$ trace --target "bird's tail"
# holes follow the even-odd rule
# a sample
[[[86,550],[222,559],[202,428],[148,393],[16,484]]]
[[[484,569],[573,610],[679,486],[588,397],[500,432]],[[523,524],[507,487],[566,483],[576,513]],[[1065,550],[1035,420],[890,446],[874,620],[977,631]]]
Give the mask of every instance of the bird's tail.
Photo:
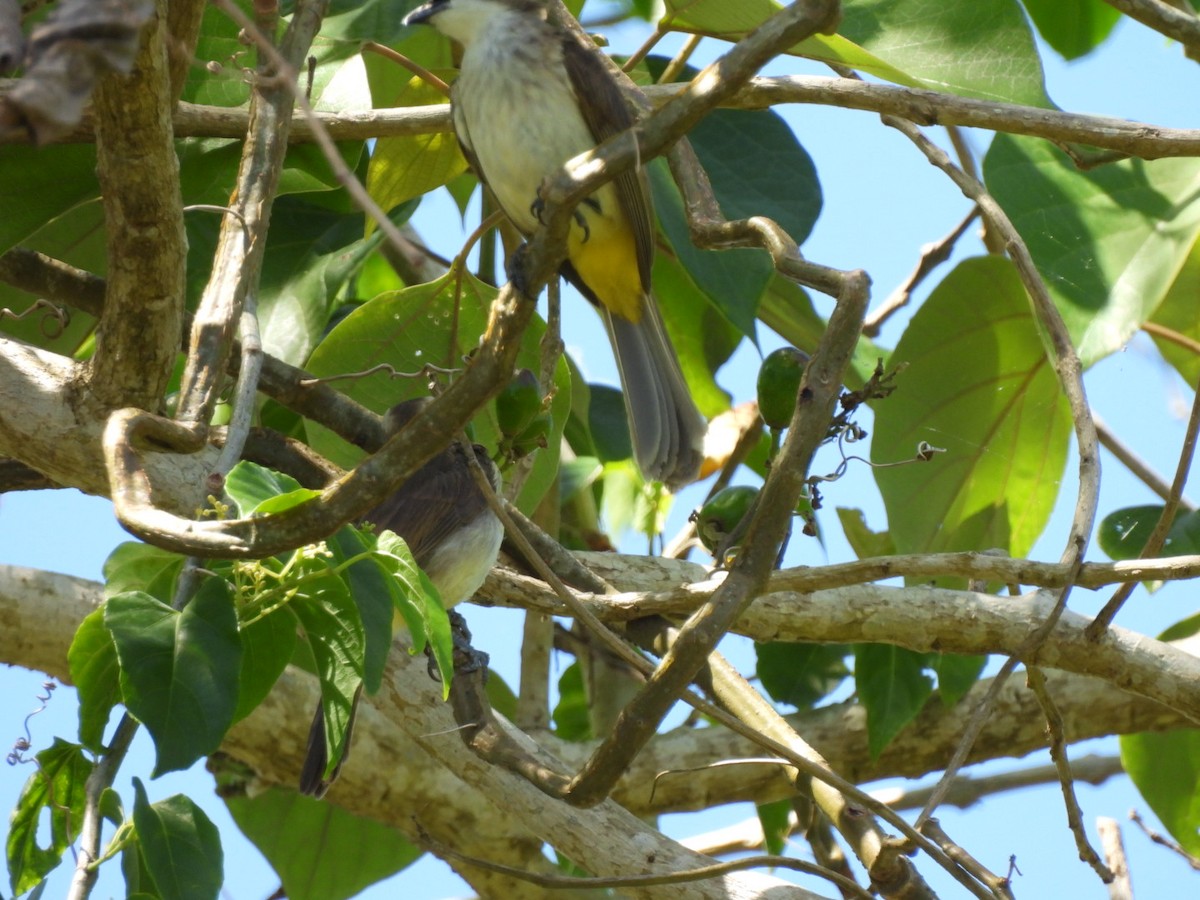
[[[601,307],[618,366],[630,427],[635,460],[646,477],[661,480],[674,491],[697,478],[703,456],[703,442],[707,424],[695,405],[653,298],[647,295],[640,321],[634,323]]]

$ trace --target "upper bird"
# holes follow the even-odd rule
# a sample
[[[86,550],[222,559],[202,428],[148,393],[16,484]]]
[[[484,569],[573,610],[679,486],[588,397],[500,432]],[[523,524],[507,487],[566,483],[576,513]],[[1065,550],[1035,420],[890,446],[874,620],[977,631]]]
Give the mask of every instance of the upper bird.
[[[459,76],[451,90],[454,128],[467,159],[517,228],[527,236],[537,228],[540,187],[571,159],[635,124],[617,83],[600,59],[566,31],[548,22],[545,8],[535,0],[433,0],[409,12],[403,24],[428,23],[464,47]],[[618,364],[636,460],[644,474],[677,489],[695,479],[700,467],[706,423],[691,398],[650,289],[655,233],[645,174],[641,169],[624,172],[581,202],[574,215],[561,273],[600,309]]]

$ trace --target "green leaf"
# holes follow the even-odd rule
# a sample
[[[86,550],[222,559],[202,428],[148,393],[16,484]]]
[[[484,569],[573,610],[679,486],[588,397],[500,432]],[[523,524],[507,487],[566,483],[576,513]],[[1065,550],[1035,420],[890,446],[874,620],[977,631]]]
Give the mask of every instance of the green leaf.
[[[946,707],[954,707],[977,681],[986,663],[986,656],[964,655],[949,653],[934,653],[929,655],[929,664],[938,676],[938,689],[941,700]]]
[[[56,739],[51,747],[36,754],[37,764],[22,790],[10,819],[10,827],[6,843],[6,852],[12,890],[17,896],[35,887],[61,862],[63,854],[78,836],[78,825],[82,820],[86,799],[85,785],[93,765],[84,755],[82,746]],[[42,848],[38,843],[39,826],[45,812],[49,822],[49,846]]]
[[[315,581],[314,586],[297,594],[288,605],[302,625],[306,643],[312,654],[320,683],[330,768],[342,758],[345,746],[347,728],[357,696],[362,686],[365,649],[365,638],[362,621],[345,582],[338,578],[327,577]]]
[[[133,819],[145,864],[160,895],[166,900],[215,900],[219,895],[223,879],[223,854],[218,830],[202,810],[189,798],[178,794],[150,805],[142,781],[134,778],[135,797]]]
[[[233,818],[241,830],[268,860],[280,879],[288,900],[343,900],[405,868],[423,854],[397,832],[369,819],[353,816],[334,804],[314,800],[291,791],[272,788],[253,797],[227,797],[226,803]]]
[[[113,639],[104,622],[104,607],[99,607],[85,617],[77,629],[68,652],[68,660],[71,679],[77,690],[79,698],[79,737],[82,744],[93,752],[100,753],[104,746],[104,732],[114,706],[121,702],[120,668]]]
[[[239,634],[242,647],[242,655],[237,706],[233,718],[234,722],[240,721],[257,707],[268,694],[292,658],[297,638],[297,620],[289,610],[280,608],[240,626]]]
[[[111,597],[105,606],[105,624],[112,633],[121,667],[121,687],[126,708],[152,733],[157,756],[153,775],[187,768],[196,760],[216,750],[233,719],[237,704],[241,649],[237,631],[237,619],[228,585],[218,578],[207,579],[181,613],[145,593],[133,592]]]
[[[97,275],[103,275],[107,266],[107,243],[104,228],[104,207],[98,199],[94,198],[67,209],[58,216],[42,222],[35,232],[19,241],[25,248],[39,251],[52,258]],[[57,322],[39,314],[17,321],[6,317],[0,321],[0,332],[57,354],[79,358],[87,352],[97,319],[81,310],[72,309],[70,323],[56,336]],[[6,283],[0,283],[0,307],[8,307],[17,312],[27,309],[37,298]],[[64,179],[72,176],[51,170],[49,177]],[[21,184],[28,184],[33,173],[26,173]],[[47,165],[52,167],[53,156],[47,154]],[[52,148],[44,147],[37,150],[40,155]],[[0,161],[0,172],[5,168]]]
[[[173,600],[177,580],[185,561],[184,556],[139,542],[124,542],[116,547],[104,562],[103,571],[105,582],[104,593],[106,598],[133,591],[142,591],[168,604]]]
[[[392,532],[384,531],[377,539],[375,558],[385,575],[392,603],[403,618],[413,638],[413,652],[422,652],[429,642],[447,697],[453,673],[453,642],[448,615],[436,587],[416,562],[404,540]]]
[[[810,708],[836,688],[849,673],[844,660],[853,651],[849,646],[838,644],[816,644],[781,642],[755,644],[757,659],[757,674],[764,688],[772,699],[803,709]]]
[[[786,847],[787,839],[790,832],[790,818],[792,810],[791,800],[781,800],[775,802],[756,805],[756,810],[763,833],[766,852],[772,855],[782,855]]]
[[[1194,856],[1200,855],[1200,729],[1181,729],[1165,733],[1140,733],[1120,736],[1121,757],[1123,766],[1141,795],[1169,832],[1186,852]]]
[[[364,655],[363,678],[365,690],[371,695],[379,689],[392,638],[393,604],[389,582],[391,577],[370,552],[375,543],[373,539],[368,543],[356,529],[344,526],[326,542],[339,566],[343,566],[340,577],[345,581],[359,614],[364,633]],[[346,565],[352,558],[356,561]]]
[[[461,281],[461,294],[452,272],[434,282],[376,296],[353,311],[331,331],[310,357],[306,369],[320,377],[363,371],[374,366],[388,365],[400,372],[418,372],[428,364],[459,370],[465,356],[477,347],[486,325],[488,308],[497,290],[466,274]],[[560,361],[555,374],[552,406],[553,428],[548,437],[548,448],[537,452],[531,475],[516,503],[526,513],[533,511],[555,479],[562,426],[568,420],[571,391],[567,363]],[[339,383],[339,390],[380,414],[399,401],[428,394],[418,379],[394,379],[382,370],[376,374]],[[312,425],[307,430],[313,448],[346,469],[352,467],[362,454],[325,429]],[[544,323],[535,320],[524,334],[516,367],[540,371],[540,340],[545,331]],[[499,435],[492,403],[471,421],[476,442],[495,448]]]
[[[552,713],[556,734],[564,740],[576,742],[591,740],[592,732],[588,701],[583,681],[582,670],[578,663],[573,663],[563,671],[559,679],[558,687],[559,699]]]
[[[843,18],[836,35],[815,35],[790,50],[795,54],[854,68],[896,83],[980,98],[1046,106],[1042,69],[1029,29],[1017,5],[1009,0],[975,0],[969,3],[947,3],[942,0],[842,0]],[[678,28],[736,41],[782,8],[771,0],[668,0],[665,21]]]
[[[1194,244],[1177,276],[1151,318],[1152,322],[1195,341],[1200,341],[1200,303],[1195,302],[1200,293],[1200,242]],[[1177,370],[1187,384],[1194,386],[1200,381],[1200,355],[1159,334],[1150,333],[1164,359]]]
[[[146,864],[145,857],[135,831],[122,846],[120,862],[122,874],[126,885],[126,900],[134,898],[141,900],[162,900],[162,896],[155,887],[153,878]]]
[[[441,132],[394,137],[377,138],[371,157],[366,184],[369,194],[383,210],[388,210],[445,184],[467,170],[467,162],[460,150],[454,133]],[[393,92],[381,105],[389,107],[411,107],[445,104],[446,96],[420,78],[412,77],[397,91]],[[368,221],[368,233],[374,224]],[[397,70],[396,66],[388,64],[390,69]]]
[[[860,510],[854,509],[838,508],[836,512],[847,541],[859,559],[892,555],[896,553],[895,545],[889,532],[874,532],[867,525],[864,513]]]
[[[714,374],[730,357],[741,341],[741,334],[698,287],[677,259],[666,253],[659,253],[655,261],[652,276],[653,290],[672,346],[675,350],[692,397],[703,414],[711,419],[730,407],[730,394],[717,384]],[[624,432],[628,433],[628,425],[622,425]]]
[[[1023,0],[1024,5],[1039,32],[1049,45],[1067,60],[1072,60],[1087,54],[1106,39],[1121,16],[1119,11],[1102,0]]]
[[[1018,103],[1033,106],[1051,106],[1045,91],[1041,62],[1028,24],[1014,0],[974,0],[968,3],[948,3],[943,0],[844,0],[839,35],[906,74],[916,86],[980,99]]]
[[[1025,241],[1065,321],[1085,367],[1122,348],[1159,305],[1182,268],[1200,232],[1200,204],[1182,201],[1200,192],[1200,159],[1127,160],[1080,172],[1063,152],[1043,140],[997,135],[984,161],[984,173],[988,188],[1005,209]]]
[[[877,403],[871,458],[875,465],[913,459],[922,440],[946,450],[929,460],[874,470],[888,514],[889,531],[900,553],[1001,548],[1016,556],[1025,556],[1049,519],[1062,475],[1071,431],[1067,402],[1060,392],[1016,272],[1006,259],[988,257],[965,260],[939,285],[911,321],[892,356],[893,364],[907,363],[894,394]]]
[[[1143,549],[1162,515],[1164,507],[1160,504],[1124,508],[1113,512],[1104,517],[1097,532],[1101,549],[1115,561],[1137,559],[1142,557]],[[1200,553],[1200,512],[1182,512],[1177,514],[1169,529],[1161,552],[1155,555],[1167,556],[1188,555]]]
[[[631,459],[632,447],[622,392],[607,385],[591,384],[588,411],[588,425],[594,447],[601,462],[606,462]]]
[[[96,176],[96,151],[94,145],[65,143],[43,147],[9,144],[0,156],[0,196],[21,197],[21,202],[6,204],[5,216],[0,217],[0,253],[22,243],[46,224],[87,201],[99,196],[99,187]]]
[[[682,199],[662,160],[656,160],[647,167],[654,201],[661,226],[678,258],[694,282],[709,300],[738,331],[753,339],[756,334],[756,317],[759,300],[774,271],[770,256],[764,251],[755,249],[703,250],[693,245],[687,223]]]
[[[237,506],[237,512],[240,517],[246,517],[259,512],[262,504],[277,497],[296,491],[303,490],[295,479],[290,476],[249,461],[240,461],[230,471],[226,478],[225,491]]]
[[[924,672],[926,656],[903,648],[883,644],[859,644],[855,652],[855,676],[859,698],[867,712],[868,748],[872,759],[877,759],[894,737],[915,718],[931,695],[933,689],[931,680]]]

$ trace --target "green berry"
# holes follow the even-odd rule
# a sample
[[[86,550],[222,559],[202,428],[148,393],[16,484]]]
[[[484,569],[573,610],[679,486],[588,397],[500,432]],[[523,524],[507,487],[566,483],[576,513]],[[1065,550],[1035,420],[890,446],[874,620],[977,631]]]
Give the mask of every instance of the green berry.
[[[774,351],[766,357],[759,371],[757,382],[757,391],[760,416],[771,429],[781,429],[788,426],[795,411],[799,388],[805,367],[811,357],[795,347],[787,346]]]
[[[535,375],[529,369],[523,369],[503,388],[496,398],[496,410],[498,425],[503,436],[511,438],[521,434],[527,429],[541,411],[542,397],[540,385]]]
[[[731,486],[723,489],[713,496],[695,515],[698,536],[705,548],[714,553],[740,523],[755,501],[759,493],[759,488],[747,486]]]

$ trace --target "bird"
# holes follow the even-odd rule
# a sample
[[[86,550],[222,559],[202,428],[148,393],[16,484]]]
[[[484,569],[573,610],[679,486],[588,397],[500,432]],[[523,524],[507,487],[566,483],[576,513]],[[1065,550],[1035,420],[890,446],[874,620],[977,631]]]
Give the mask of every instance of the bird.
[[[412,10],[403,21],[406,26],[427,23],[462,46],[461,66],[451,90],[452,123],[465,157],[518,230],[528,237],[539,225],[541,186],[571,159],[635,124],[618,84],[601,60],[566,30],[548,21],[546,8],[534,0],[432,0]],[[567,241],[567,258],[559,272],[600,311],[615,355],[623,391],[635,458],[644,475],[675,490],[697,479],[702,459],[706,422],[694,403],[651,290],[655,229],[645,172],[639,168],[623,173],[583,200],[575,210]]]
[[[389,529],[405,540],[415,560],[430,579],[447,609],[471,597],[479,588],[497,559],[504,530],[471,472],[467,453],[472,453],[495,490],[500,488],[500,474],[483,446],[454,442],[423,465],[398,489],[366,513],[361,521],[373,525],[378,532]],[[357,695],[347,724],[343,755],[329,775],[323,704],[319,701],[309,734],[299,786],[302,793],[320,798],[327,792],[348,757],[352,727],[358,700]],[[392,435],[419,414],[430,398],[417,398],[394,405],[385,416],[385,430]]]

